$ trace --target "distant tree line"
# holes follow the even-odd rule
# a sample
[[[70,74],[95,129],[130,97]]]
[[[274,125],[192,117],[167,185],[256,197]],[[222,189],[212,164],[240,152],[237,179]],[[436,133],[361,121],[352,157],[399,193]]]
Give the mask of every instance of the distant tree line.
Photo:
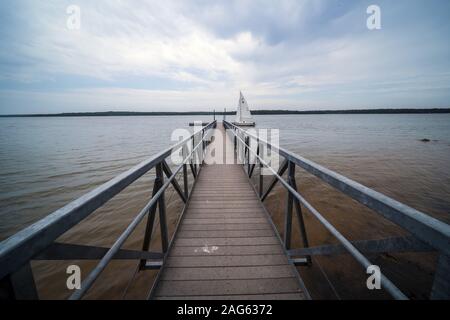
[[[291,110],[253,110],[251,114],[258,115],[305,115],[328,114],[437,114],[450,113],[450,108],[415,109],[410,108],[408,109],[372,109],[338,110],[311,110],[307,111]],[[210,111],[200,112],[202,111],[178,112],[139,112],[117,111],[109,111],[107,112],[80,112],[70,113],[48,114],[34,114],[12,115],[0,115],[0,117],[75,117],[98,116],[187,116],[191,115],[196,116],[211,116],[215,114],[217,116],[229,115],[230,116],[235,115],[235,112],[228,112],[220,111],[216,112]]]

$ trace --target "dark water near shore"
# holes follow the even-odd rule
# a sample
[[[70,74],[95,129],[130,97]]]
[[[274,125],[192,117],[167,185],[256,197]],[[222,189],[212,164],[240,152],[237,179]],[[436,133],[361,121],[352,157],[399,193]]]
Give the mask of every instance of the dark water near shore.
[[[0,118],[0,239],[4,239],[127,169],[172,144],[170,140],[172,131],[177,128],[187,128],[187,123],[194,120],[210,121],[211,117],[82,117],[78,118]],[[280,128],[281,145],[290,150],[448,223],[450,218],[450,114],[440,115],[313,115],[257,116],[258,128]],[[107,205],[60,239],[62,241],[109,246],[150,196],[152,183],[152,174],[148,174],[125,190]],[[348,230],[347,236],[355,239],[375,237],[383,235],[375,231],[377,224],[358,207],[351,208],[328,188],[319,184],[312,178],[299,172],[299,183],[306,194],[321,208],[343,213],[336,218],[338,226]],[[126,262],[114,262],[102,277],[106,284],[95,285],[91,298],[118,298],[133,273],[135,264]],[[50,281],[56,273],[63,277],[65,263],[38,263],[34,264],[43,297],[61,297],[67,295],[64,285]],[[280,219],[276,209],[283,206],[283,196],[280,191],[273,195],[268,204],[275,213],[274,220]],[[127,243],[128,248],[139,247],[143,230],[141,226]],[[169,211],[178,212],[181,204],[169,195]],[[329,238],[322,231],[311,239],[318,244]],[[141,297],[140,292],[145,289],[145,283],[135,287],[135,294],[129,297]],[[339,292],[341,297],[352,296],[343,289]],[[177,219],[175,215],[168,221],[173,225]],[[319,228],[307,221],[313,230]],[[428,144],[419,140],[429,138]],[[114,270],[121,270],[120,277]],[[354,216],[344,215],[350,211]]]

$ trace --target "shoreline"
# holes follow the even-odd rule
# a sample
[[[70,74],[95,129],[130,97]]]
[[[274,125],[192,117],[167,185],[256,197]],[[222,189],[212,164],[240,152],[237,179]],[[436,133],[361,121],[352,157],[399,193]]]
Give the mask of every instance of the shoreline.
[[[403,109],[359,109],[337,110],[309,110],[305,111],[295,110],[253,110],[252,115],[315,115],[338,114],[450,114],[450,108],[432,108],[428,109],[424,108],[407,108]],[[134,116],[210,116],[214,115],[219,116],[232,116],[236,114],[236,112],[213,112],[209,111],[173,112],[141,112],[119,111],[108,111],[106,112],[80,112],[49,114],[12,114],[0,115],[0,118],[13,118],[36,117],[93,117]]]

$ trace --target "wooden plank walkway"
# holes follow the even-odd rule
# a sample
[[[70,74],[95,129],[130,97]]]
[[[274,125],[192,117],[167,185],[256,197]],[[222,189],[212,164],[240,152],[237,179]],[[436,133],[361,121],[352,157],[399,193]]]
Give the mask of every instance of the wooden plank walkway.
[[[264,210],[241,165],[204,165],[197,180],[167,260],[152,294],[152,299],[240,299],[244,300],[259,299],[305,299],[307,295],[305,294],[296,270],[288,261],[281,244]]]

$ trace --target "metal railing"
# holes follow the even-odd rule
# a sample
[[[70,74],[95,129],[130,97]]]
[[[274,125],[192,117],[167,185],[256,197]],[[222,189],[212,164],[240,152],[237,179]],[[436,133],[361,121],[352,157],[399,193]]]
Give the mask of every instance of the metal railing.
[[[215,128],[217,122],[213,121],[184,140],[154,156],[97,188],[9,238],[0,243],[0,299],[39,299],[30,263],[33,260],[101,260],[82,282],[81,289],[75,291],[69,299],[81,299],[91,287],[95,281],[111,260],[115,259],[132,260],[140,260],[139,270],[159,269],[164,262],[173,238],[169,239],[166,216],[165,191],[171,184],[185,204],[189,199],[188,177],[188,166],[190,166],[194,179],[196,179],[204,159],[206,147],[210,141],[211,128]],[[144,207],[115,241],[111,248],[107,248],[60,243],[55,242],[57,238],[76,225],[119,193],[128,186],[154,168],[156,169],[156,177],[154,184],[152,197]],[[144,217],[148,217],[141,251],[129,250],[121,250],[122,246]],[[161,235],[162,252],[149,252],[157,206],[159,210],[159,220]],[[172,152],[183,152],[183,162],[172,172],[166,161]],[[176,179],[177,174],[182,171],[184,188],[182,189]],[[166,174],[167,180],[163,180]]]
[[[311,161],[268,142],[256,135],[246,131],[224,120],[224,126],[234,139],[234,146],[250,178],[253,176],[255,166],[259,163],[260,168],[259,183],[259,192],[260,198],[263,203],[277,183],[281,183],[288,193],[284,222],[284,245],[292,262],[297,265],[308,265],[312,264],[311,255],[327,255],[348,253],[352,256],[365,268],[373,265],[362,252],[368,253],[397,252],[412,252],[435,251],[439,252],[439,258],[430,295],[430,299],[450,299],[450,226],[436,219],[403,204]],[[309,202],[298,192],[295,174],[295,170],[297,166],[312,174],[328,184],[409,232],[413,236],[376,240],[356,241],[352,242],[347,239]],[[309,247],[307,232],[304,222],[301,204],[339,241],[340,245],[326,245],[315,247]],[[296,212],[303,248],[297,249],[291,249],[293,210],[294,205]],[[284,160],[276,172],[261,156],[264,147],[271,151],[279,154]],[[381,282],[384,289],[395,299],[408,299],[386,276],[381,275]],[[264,177],[261,172],[263,167],[268,169],[274,175],[266,191],[264,189]],[[282,177],[287,170],[287,181]]]

